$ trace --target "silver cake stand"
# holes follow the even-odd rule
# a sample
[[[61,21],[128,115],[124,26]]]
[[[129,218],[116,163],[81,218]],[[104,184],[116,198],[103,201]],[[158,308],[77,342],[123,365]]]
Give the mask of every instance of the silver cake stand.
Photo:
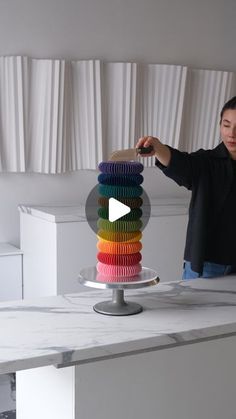
[[[137,275],[129,279],[130,278],[115,277],[116,282],[108,282],[113,278],[99,274],[95,266],[93,267],[84,268],[79,275],[79,282],[84,285],[89,287],[101,289],[112,289],[112,301],[105,301],[95,304],[93,308],[96,312],[106,315],[119,316],[125,316],[140,313],[143,309],[141,305],[133,302],[128,302],[124,300],[124,289],[136,289],[159,284],[159,279],[156,271],[145,267],[143,267],[141,272]],[[121,281],[125,278],[125,282]]]

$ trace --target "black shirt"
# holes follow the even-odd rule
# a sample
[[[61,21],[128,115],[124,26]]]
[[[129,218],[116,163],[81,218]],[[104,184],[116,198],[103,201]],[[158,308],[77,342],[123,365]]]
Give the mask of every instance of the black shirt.
[[[204,261],[211,261],[216,263],[236,265],[236,252],[235,248],[236,226],[234,219],[236,213],[235,194],[236,187],[235,162],[231,159],[228,151],[222,142],[217,147],[211,150],[203,150],[201,149],[196,152],[188,153],[177,150],[172,147],[168,146],[171,152],[171,158],[168,166],[163,166],[156,158],[156,166],[160,168],[164,174],[172,179],[179,185],[191,190],[191,200],[189,210],[189,217],[184,254],[184,259],[190,261],[192,270],[201,274],[203,267]]]
[[[225,200],[224,205],[221,211],[218,215],[213,225],[210,221],[209,223],[207,244],[206,249],[206,261],[222,264],[231,265],[236,265],[236,161],[232,160],[231,161],[233,169],[233,179],[230,190]]]

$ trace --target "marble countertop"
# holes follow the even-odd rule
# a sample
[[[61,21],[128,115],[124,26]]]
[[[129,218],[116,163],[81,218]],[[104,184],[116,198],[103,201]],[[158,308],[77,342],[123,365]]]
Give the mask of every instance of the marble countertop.
[[[93,305],[100,301],[111,299],[111,290],[96,290],[92,289],[83,293],[52,297],[47,297],[26,301],[5,302],[0,304],[0,373],[3,373],[49,365],[69,365],[76,362],[81,363],[155,350],[207,340],[236,335],[236,276],[207,280],[202,279],[164,283],[142,289],[125,291],[125,299],[139,303],[143,306],[144,310],[141,314],[121,317],[106,316],[94,312]]]
[[[69,205],[51,205],[47,204],[39,205],[21,204],[17,207],[20,212],[29,214],[35,217],[43,219],[50,222],[71,222],[86,221],[85,210],[85,204]],[[151,204],[151,216],[154,217],[170,215],[184,215],[188,213],[189,198],[154,198],[150,200]]]

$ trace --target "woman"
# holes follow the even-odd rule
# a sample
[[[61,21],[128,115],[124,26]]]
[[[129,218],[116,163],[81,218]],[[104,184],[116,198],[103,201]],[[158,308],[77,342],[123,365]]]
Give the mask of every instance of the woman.
[[[184,255],[184,266],[183,279],[191,279],[201,277],[208,278],[226,275],[235,271],[236,265],[236,95],[223,106],[220,116],[220,130],[221,142],[217,147],[211,150],[205,150],[201,149],[192,153],[181,152],[169,146],[162,144],[158,138],[147,136],[139,139],[136,148],[153,146],[153,151],[145,156],[156,156],[156,166],[160,168],[164,174],[172,179],[178,184],[192,191],[189,212],[189,218]]]

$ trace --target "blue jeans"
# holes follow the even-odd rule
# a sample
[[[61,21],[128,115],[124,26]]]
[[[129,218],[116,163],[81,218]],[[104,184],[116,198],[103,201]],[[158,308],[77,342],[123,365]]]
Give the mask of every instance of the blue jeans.
[[[191,265],[190,262],[186,261],[184,263],[184,267],[182,279],[185,280],[195,279],[200,277],[205,278],[211,278],[228,275],[231,273],[235,272],[235,266],[229,265],[223,265],[210,262],[204,262],[203,268],[203,272],[201,275],[191,269]]]

